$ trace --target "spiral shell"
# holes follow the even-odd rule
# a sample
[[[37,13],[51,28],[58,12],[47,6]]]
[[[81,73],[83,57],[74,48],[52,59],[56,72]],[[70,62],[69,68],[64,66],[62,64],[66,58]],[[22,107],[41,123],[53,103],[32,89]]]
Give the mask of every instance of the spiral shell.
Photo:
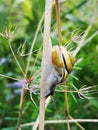
[[[64,79],[66,79],[68,75],[68,72],[69,74],[72,70],[73,66],[75,62],[75,57],[62,46],[54,46],[52,49],[52,61],[53,65],[60,68],[64,68],[65,70],[64,69],[65,73],[64,71],[65,75],[63,78]]]

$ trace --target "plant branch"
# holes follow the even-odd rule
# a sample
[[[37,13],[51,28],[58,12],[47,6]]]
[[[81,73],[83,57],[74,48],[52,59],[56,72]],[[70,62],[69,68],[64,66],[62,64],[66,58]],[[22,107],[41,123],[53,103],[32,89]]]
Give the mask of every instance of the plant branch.
[[[17,126],[17,130],[21,129],[20,128],[21,121],[22,117],[22,112],[24,101],[24,97],[27,90],[23,87],[22,88],[22,89],[20,101],[19,113]]]
[[[85,40],[88,34],[91,29],[93,24],[91,23],[90,23],[83,36],[78,46],[75,50],[73,54],[75,57],[77,55],[81,48],[82,47],[83,47],[84,40]]]
[[[37,62],[39,54],[40,54],[42,46],[41,46],[39,50],[35,59],[35,61],[32,67],[32,70],[30,76],[31,81],[34,76],[32,74],[34,70],[34,68]]]
[[[40,86],[41,92],[40,90],[41,97],[45,91],[46,86],[47,87],[45,83],[46,83],[46,80],[45,80],[48,75],[47,76],[48,71],[47,68],[50,68],[52,65],[51,57],[52,47],[50,40],[49,42],[50,34],[51,18],[51,13],[53,0],[46,0],[45,9],[45,16],[44,31],[43,46],[42,62],[42,66],[41,79]],[[44,125],[45,109],[45,102],[46,98],[45,97],[40,100],[40,105],[39,120],[39,130],[44,130]]]
[[[29,67],[32,54],[32,53],[34,46],[36,40],[40,29],[43,21],[44,15],[43,15],[39,23],[36,31],[35,34],[31,47],[29,54],[30,54],[28,58],[26,70],[25,74],[26,73],[27,74]]]
[[[26,76],[22,69],[22,68],[19,63],[16,57],[12,47],[9,39],[8,40],[9,46],[14,58],[20,70],[25,78],[26,78]]]
[[[71,123],[81,122],[82,123],[88,123],[86,122],[91,123],[98,123],[98,119],[69,119],[68,122]],[[45,120],[45,124],[56,124],[67,123],[67,120]],[[32,123],[21,124],[20,128],[21,126],[21,128],[34,125],[38,122],[30,122]]]
[[[45,112],[45,104],[46,98],[45,97],[41,99],[40,102],[40,107],[39,120],[39,130],[44,130],[44,124]]]
[[[11,79],[16,81],[20,81],[21,83],[22,80],[12,77],[6,75],[0,74],[0,76],[6,78]]]
[[[65,108],[66,119],[67,121],[67,126],[68,130],[70,130],[70,127],[68,119],[69,119],[69,113],[68,102],[67,89],[66,83],[65,81],[64,88],[64,92],[65,104],[66,105]]]
[[[38,125],[39,121],[39,114],[35,122],[36,123],[31,125],[33,125],[32,130],[37,130]],[[49,96],[46,100],[45,107],[46,109],[49,103],[51,98]]]
[[[62,37],[61,32],[60,19],[60,8],[59,1],[57,0],[55,0],[56,11],[56,15],[57,23],[58,33],[59,45],[62,45]]]
[[[79,123],[77,120],[76,122],[74,122],[81,130],[85,130]],[[69,118],[73,120],[75,119],[69,115]]]

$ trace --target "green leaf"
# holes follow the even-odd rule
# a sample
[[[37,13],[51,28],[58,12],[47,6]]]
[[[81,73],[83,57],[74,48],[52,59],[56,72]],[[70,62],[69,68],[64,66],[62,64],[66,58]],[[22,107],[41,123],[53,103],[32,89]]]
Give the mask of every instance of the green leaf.
[[[71,75],[75,80],[79,80],[77,77],[71,74]]]
[[[2,128],[1,130],[15,130],[17,128],[15,127],[10,127],[6,128]]]
[[[90,103],[95,107],[98,109],[98,101],[96,100],[90,100]]]
[[[76,66],[74,66],[73,69],[76,70],[82,70],[83,68]]]
[[[17,120],[17,118],[13,117],[5,117],[5,120]]]

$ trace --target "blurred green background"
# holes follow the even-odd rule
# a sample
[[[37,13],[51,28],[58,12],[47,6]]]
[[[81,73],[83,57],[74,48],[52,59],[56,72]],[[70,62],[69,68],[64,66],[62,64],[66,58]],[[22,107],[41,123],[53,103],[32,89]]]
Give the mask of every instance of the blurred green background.
[[[65,0],[60,3],[60,9],[62,37],[64,46],[72,42],[68,49],[74,52],[82,38],[83,35],[89,25],[93,22],[93,24],[84,42],[87,43],[83,48],[82,47],[76,57],[76,63],[72,73],[69,75],[67,83],[69,88],[74,89],[75,86],[78,89],[84,85],[91,86],[98,85],[98,25],[98,0]],[[0,75],[1,74],[9,76],[14,77],[21,80],[25,78],[18,67],[9,47],[8,40],[1,35],[10,32],[12,40],[11,39],[11,44],[15,54],[19,62],[22,67],[23,71],[27,68],[28,55],[21,57],[20,55],[21,53],[28,54],[30,50],[33,40],[35,36],[36,30],[38,28],[38,24],[41,19],[44,12],[45,6],[45,1],[37,0],[0,0]],[[0,76],[0,130],[14,130],[17,124],[19,108],[21,88],[21,84],[16,81]],[[95,87],[96,93],[90,96],[94,99],[82,99],[76,94],[72,95],[74,94],[68,93],[69,108],[69,112],[72,117],[76,119],[80,118],[81,119],[98,119],[98,87]],[[64,94],[55,91],[54,96],[55,106],[52,100],[46,110],[46,119],[52,120],[56,120],[65,119],[65,115]],[[31,59],[28,75],[29,76],[32,71],[32,75],[39,69],[41,65],[41,61],[43,33],[44,22],[42,22],[34,47]],[[38,107],[36,108],[31,100],[29,92],[25,96],[25,101],[23,109],[22,123],[27,123],[35,121],[37,117],[39,110],[39,96],[32,94],[33,97]],[[57,26],[56,21],[55,6],[53,6],[52,14],[51,33],[51,37],[53,45],[59,44],[58,43]],[[50,130],[65,130],[66,124],[50,124],[45,126],[45,129]],[[98,123],[80,123],[86,130],[98,130]],[[81,129],[75,125],[77,124],[71,124],[71,130],[78,130]],[[38,84],[40,79],[40,74],[35,79],[33,83]],[[27,127],[23,127],[22,130],[32,130],[32,125]],[[38,57],[35,66],[34,62],[36,57]],[[38,50],[41,48],[41,51]]]

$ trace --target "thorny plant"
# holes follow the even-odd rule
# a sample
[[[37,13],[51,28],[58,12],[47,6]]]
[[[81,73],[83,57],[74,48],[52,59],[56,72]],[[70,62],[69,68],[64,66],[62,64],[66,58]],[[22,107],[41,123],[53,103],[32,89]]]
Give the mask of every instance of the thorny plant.
[[[81,99],[90,99],[94,97],[90,97],[93,95],[98,93],[98,90],[97,90],[94,88],[98,86],[92,86],[86,87],[86,85],[85,85],[78,90],[77,91],[78,94]]]
[[[31,73],[30,76],[30,78],[28,78],[27,73],[28,72],[24,72],[18,61],[17,57],[16,57],[11,45],[11,41],[12,35],[14,32],[15,31],[11,32],[6,27],[5,34],[1,33],[0,32],[0,36],[5,37],[8,41],[9,46],[11,51],[18,66],[23,76],[23,79],[22,80],[20,79],[15,78],[1,74],[0,75],[0,76],[14,80],[20,82],[25,90],[27,90],[31,93],[30,94],[31,99],[35,105],[36,107],[36,104],[33,99],[32,97],[32,93],[35,94],[37,94],[35,90],[35,89],[39,89],[39,85],[34,84],[32,83],[40,71],[40,69],[37,71],[32,75],[32,72],[34,71],[34,67],[36,64],[39,53],[41,49],[37,50],[38,52],[36,59],[33,66],[33,70]],[[88,87],[85,85],[79,89],[73,90],[67,90],[67,92],[75,93],[79,94],[77,95],[82,99],[86,99],[84,98],[89,99],[93,97],[90,95],[93,95],[97,93],[98,93],[98,90],[94,88],[97,88],[97,86],[90,86]],[[25,52],[25,42],[24,44],[19,46],[17,54],[19,54],[19,56],[24,57],[30,55],[28,56],[32,55],[33,51],[34,53],[33,48],[32,46],[32,48],[28,54],[26,53]],[[72,33],[72,38],[70,44],[73,42],[80,43],[80,42],[84,35],[81,35],[84,33],[80,33],[79,35],[79,33],[76,29],[74,33]],[[87,43],[98,34],[98,31],[97,33],[95,32],[92,36],[85,40],[85,38],[82,43],[85,45]],[[36,39],[41,25],[43,20],[41,20],[37,29],[33,45],[34,47],[35,41]],[[64,92],[64,90],[60,90],[56,89],[56,91],[63,92]],[[20,126],[21,122],[20,120],[18,127]],[[29,71],[28,70],[29,64],[26,70],[27,71]],[[88,33],[90,31],[89,29]],[[83,45],[80,47],[81,48]]]
[[[87,87],[87,85],[85,85],[78,89],[73,85],[72,85],[75,90],[69,89],[67,90],[68,94],[69,92],[75,94],[73,93],[77,93],[79,97],[79,98],[84,99],[93,99],[97,97],[93,97],[95,96],[93,95],[98,93],[98,87],[97,89],[98,85],[92,86]],[[62,85],[59,87],[58,85],[58,89],[54,90],[57,92],[64,92],[64,89]],[[67,86],[67,88],[71,88],[69,87]]]
[[[34,69],[35,66],[39,55],[41,50],[41,46],[40,48],[37,52],[36,59],[34,62],[34,64],[32,68],[32,70],[30,74],[30,77],[28,77],[28,73],[27,72],[28,72],[28,68],[24,70],[26,70],[26,72],[24,72],[23,69],[20,64],[16,56],[12,47],[11,42],[13,35],[11,35],[15,32],[13,31],[14,32],[10,32],[10,30],[6,28],[5,33],[0,33],[0,36],[6,38],[8,41],[9,46],[13,56],[19,68],[21,73],[22,73],[23,77],[22,79],[13,78],[13,77],[1,74],[0,75],[0,76],[11,79],[17,81],[20,85],[21,83],[22,89],[22,91],[20,101],[20,110],[18,120],[17,130],[20,126],[22,114],[23,104],[26,90],[27,91],[29,91],[30,93],[31,100],[32,100],[35,105],[36,106],[37,106],[32,97],[32,93],[31,92],[33,91],[31,91],[31,87],[30,87],[34,79],[35,80],[37,76],[38,78],[38,74],[40,74],[40,67],[36,72]],[[21,47],[21,45],[19,46],[17,54],[21,57],[23,58],[24,56],[28,56],[28,55],[30,56],[33,52],[33,46],[32,48],[28,54],[25,54],[25,42]],[[35,38],[32,45],[34,46],[38,33],[40,29],[41,23],[42,25],[43,18],[42,16],[42,19],[39,24],[39,28],[38,26],[36,33],[35,34]]]
[[[40,69],[33,74],[33,77],[31,73],[30,80],[29,77],[28,79],[25,73],[23,71],[17,59],[13,50],[10,42],[11,42],[12,33],[15,33],[13,32],[11,33],[7,30],[9,29],[6,29],[5,34],[1,33],[0,32],[0,36],[5,37],[8,41],[11,51],[17,64],[20,69],[22,74],[23,74],[24,78],[22,80],[20,79],[15,78],[1,74],[0,75],[0,76],[14,80],[18,82],[22,85],[24,89],[30,92],[30,95],[31,99],[35,105],[36,107],[36,104],[33,99],[32,97],[32,93],[35,94],[39,94],[35,91],[38,90],[39,92],[39,84],[34,84],[32,83],[35,78],[36,80],[36,78],[38,75],[40,71]],[[88,87],[85,85],[79,89],[77,89],[77,88],[73,86],[76,89],[74,90],[67,90],[67,92],[76,93],[77,93],[80,98],[83,99],[91,99],[94,94],[98,93],[98,90],[94,88],[97,88],[97,86],[90,86]],[[27,54],[27,52],[25,55],[25,42],[24,44],[19,46],[17,53],[20,57],[24,57],[29,55],[33,53],[34,52],[36,52],[34,51],[33,51]],[[73,32],[72,37],[72,41],[76,41],[78,42],[80,41],[82,37],[80,33],[79,36],[77,31],[75,34]],[[33,67],[34,70],[34,65],[35,67],[37,61],[38,55],[41,49],[37,50],[35,50],[39,52],[38,53]],[[64,92],[63,88],[62,90],[61,87],[62,89],[61,85],[62,86],[61,84],[60,88],[61,89],[57,89],[60,87],[57,87],[58,88],[54,91],[60,92]],[[69,43],[66,47],[70,46],[70,43]],[[19,125],[21,124],[20,122]]]

